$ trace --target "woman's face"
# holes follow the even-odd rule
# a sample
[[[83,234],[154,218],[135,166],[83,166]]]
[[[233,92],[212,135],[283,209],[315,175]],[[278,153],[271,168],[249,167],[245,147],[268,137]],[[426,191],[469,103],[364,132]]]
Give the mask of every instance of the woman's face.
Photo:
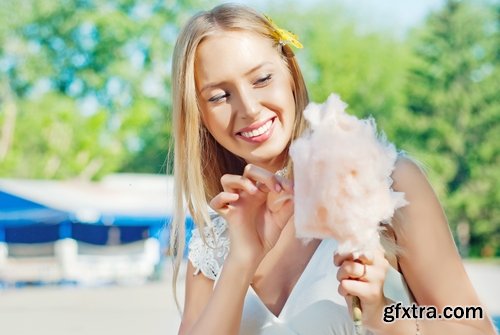
[[[274,46],[272,41],[254,33],[239,31],[222,31],[205,38],[197,49],[195,65],[196,86],[203,123],[218,143],[234,154],[244,159],[247,163],[251,163],[273,171],[282,168],[285,161],[285,149],[291,137],[295,116],[295,106],[292,88],[292,79],[287,67]]]

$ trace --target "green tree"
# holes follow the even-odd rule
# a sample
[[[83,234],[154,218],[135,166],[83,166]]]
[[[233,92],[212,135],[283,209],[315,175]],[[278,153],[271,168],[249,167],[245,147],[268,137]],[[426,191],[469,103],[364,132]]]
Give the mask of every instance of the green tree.
[[[423,28],[416,33],[414,47],[414,60],[408,79],[408,108],[410,113],[398,115],[398,123],[408,125],[398,129],[398,138],[404,139],[411,151],[429,167],[428,171],[440,197],[444,200],[446,211],[453,229],[460,224],[470,228],[471,255],[500,255],[500,169],[500,96],[497,89],[500,85],[499,60],[499,27],[498,15],[491,5],[479,2],[449,0],[441,10],[429,16]]]
[[[202,1],[184,1],[80,0],[76,1],[6,0],[0,3],[0,119],[2,126],[0,141],[0,176],[59,178],[69,177],[94,178],[112,171],[122,170],[160,173],[165,161],[170,135],[168,122],[170,109],[170,59],[180,23],[201,6]]]
[[[403,89],[409,57],[409,50],[404,40],[398,39],[390,32],[373,29],[360,32],[358,23],[352,19],[346,9],[332,2],[320,1],[313,6],[308,6],[302,9],[292,8],[284,11],[281,5],[272,8],[273,16],[279,25],[296,33],[306,46],[296,52],[302,67],[312,101],[322,102],[333,92],[338,94],[349,105],[347,112],[361,117],[374,116],[379,127],[393,140],[397,125],[393,122],[394,114],[406,112],[405,93]]]

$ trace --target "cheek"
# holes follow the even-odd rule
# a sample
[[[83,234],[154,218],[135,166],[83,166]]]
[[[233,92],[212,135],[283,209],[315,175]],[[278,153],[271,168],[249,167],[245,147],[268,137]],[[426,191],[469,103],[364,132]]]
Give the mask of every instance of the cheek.
[[[273,83],[272,88],[266,91],[265,101],[271,105],[272,105],[280,109],[282,113],[288,116],[294,114],[295,104],[294,97],[289,82],[283,78],[282,79]]]
[[[231,118],[230,114],[222,110],[213,110],[204,114],[204,123],[207,128],[214,138],[219,139],[227,133],[230,129]]]
[[[280,86],[283,88],[276,92],[275,97],[274,96],[276,102],[279,102],[282,110],[284,121],[288,127],[294,124],[295,118],[295,101],[293,93],[291,88],[287,84],[289,83],[284,83]]]

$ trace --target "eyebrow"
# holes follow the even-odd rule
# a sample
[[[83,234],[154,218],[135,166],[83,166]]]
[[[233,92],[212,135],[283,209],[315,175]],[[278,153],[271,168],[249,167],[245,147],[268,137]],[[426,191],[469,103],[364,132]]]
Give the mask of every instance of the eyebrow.
[[[265,66],[270,64],[274,64],[272,62],[266,61],[254,67],[245,73],[244,72],[244,76],[247,76]],[[201,88],[200,93],[206,90],[207,89],[217,87],[224,83],[226,81],[222,81],[220,82],[210,83],[205,85]]]

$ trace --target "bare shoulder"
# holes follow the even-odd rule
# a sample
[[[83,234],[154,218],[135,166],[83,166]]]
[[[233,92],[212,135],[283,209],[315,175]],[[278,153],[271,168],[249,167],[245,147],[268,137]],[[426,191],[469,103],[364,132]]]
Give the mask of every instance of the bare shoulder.
[[[441,253],[434,254],[423,251],[430,250],[434,247],[440,250],[444,243],[448,248],[445,260],[450,258],[459,259],[444,210],[431,185],[424,171],[416,161],[408,157],[402,156],[396,161],[395,168],[392,174],[393,183],[392,188],[397,192],[403,192],[408,204],[396,211],[394,218],[393,223],[397,237],[398,243],[402,243],[405,251],[403,255],[408,257],[411,256],[413,265],[421,263],[426,264],[433,255],[440,255]]]
[[[414,159],[410,157],[406,156],[399,156],[395,164],[395,168],[391,176],[394,182],[393,185],[394,190],[399,191],[410,191],[421,190],[429,187],[427,177],[423,169],[420,164]]]
[[[408,204],[396,211],[393,220],[393,226],[398,244],[403,251],[399,258],[402,269],[406,270],[405,277],[410,283],[416,277],[420,283],[427,272],[426,267],[431,263],[435,261],[440,252],[434,253],[440,250],[444,243],[447,247],[447,254],[444,259],[459,259],[444,211],[423,170],[416,161],[408,157],[404,156],[398,158],[391,176],[393,180],[392,189],[397,192],[403,192]]]
[[[407,156],[402,156],[397,159],[394,170],[391,176],[393,180],[392,189],[397,192],[403,192],[409,204],[398,211],[396,218],[397,224],[403,225],[403,228],[408,229],[415,228],[411,225],[418,225],[420,230],[434,230],[437,225],[448,232],[449,228],[445,212],[423,168],[419,162]],[[400,222],[405,221],[406,223]]]
[[[423,305],[432,305],[440,309],[446,306],[477,306],[481,303],[469,278],[457,249],[443,208],[420,164],[408,157],[399,157],[392,175],[394,191],[404,192],[408,205],[398,209],[394,216],[393,224],[397,243],[402,251],[398,258],[403,275],[418,304]],[[491,331],[491,326],[486,318],[482,320],[461,320],[457,322],[485,331]]]

